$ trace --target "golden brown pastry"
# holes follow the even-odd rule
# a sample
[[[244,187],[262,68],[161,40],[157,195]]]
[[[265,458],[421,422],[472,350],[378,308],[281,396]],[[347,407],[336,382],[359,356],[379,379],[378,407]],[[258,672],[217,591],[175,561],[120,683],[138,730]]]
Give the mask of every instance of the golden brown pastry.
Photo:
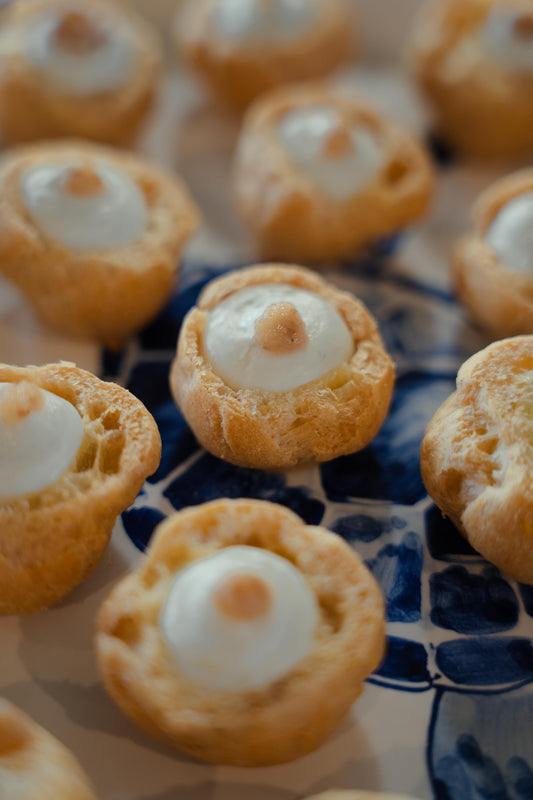
[[[172,293],[181,250],[198,223],[198,212],[185,187],[177,177],[163,172],[138,156],[87,142],[67,141],[22,146],[7,152],[0,160],[0,271],[20,288],[43,320],[62,332],[96,339],[115,347],[154,317]]]
[[[35,611],[57,602],[86,578],[98,563],[108,543],[117,516],[132,503],[147,477],[155,471],[160,460],[161,442],[155,421],[139,400],[118,385],[100,380],[92,374],[66,362],[37,367],[19,367],[0,365],[0,614],[21,614]]]
[[[533,169],[526,169],[514,173],[496,182],[482,193],[474,205],[471,230],[458,242],[453,255],[453,275],[455,288],[459,298],[474,319],[495,337],[501,337],[533,333]]]
[[[274,264],[247,268],[211,281],[183,322],[170,375],[171,390],[178,405],[200,444],[215,455],[231,463],[263,469],[282,469],[312,461],[324,461],[359,450],[374,438],[387,415],[394,384],[394,367],[383,346],[375,320],[360,301],[347,292],[340,291],[309,270],[299,267]]]
[[[410,50],[410,58],[414,74],[434,112],[436,128],[452,146],[470,156],[506,159],[533,151],[533,0],[433,0],[424,6],[414,29]]]
[[[34,797],[43,800],[97,800],[87,777],[78,762],[67,748],[46,730],[39,725],[30,717],[5,699],[0,698],[0,797],[4,800],[29,800]]]
[[[325,86],[297,85],[272,91],[257,100],[246,115],[237,148],[234,173],[234,192],[238,210],[266,257],[305,262],[346,257],[375,240],[393,233],[424,215],[431,199],[434,181],[431,163],[422,146],[409,134],[353,97],[342,95]]]
[[[119,145],[132,144],[146,120],[154,99],[162,66],[161,47],[149,24],[127,4],[103,0],[24,0],[9,7],[3,20],[0,41],[0,135],[5,143],[11,144],[63,136],[78,136]]]
[[[352,46],[353,21],[347,0],[189,0],[176,16],[175,37],[178,48],[191,68],[204,80],[217,100],[237,109],[243,108],[264,91],[292,81],[314,79],[325,76],[348,60]]]
[[[533,492],[533,418],[532,407],[533,365],[533,335],[499,340],[468,359],[458,371],[457,389],[441,407],[428,425],[421,447],[421,471],[427,490],[444,515],[448,516],[477,551],[507,574],[519,581],[533,584]]]
[[[307,800],[415,800],[413,797],[402,794],[394,794],[377,792],[360,790],[329,790],[305,799]]]
[[[126,714],[146,731],[201,759],[220,764],[258,766],[286,762],[314,750],[332,733],[362,690],[362,682],[379,663],[384,647],[383,601],[378,586],[360,558],[344,540],[322,528],[308,525],[285,507],[263,501],[222,499],[181,511],[160,524],[138,569],[118,583],[100,610],[95,642],[106,689]]]

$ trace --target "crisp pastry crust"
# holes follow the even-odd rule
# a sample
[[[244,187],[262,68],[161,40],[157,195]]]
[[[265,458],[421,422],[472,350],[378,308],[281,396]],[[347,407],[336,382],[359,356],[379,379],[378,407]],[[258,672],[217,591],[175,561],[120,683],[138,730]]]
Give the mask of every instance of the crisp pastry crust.
[[[171,367],[170,382],[172,393],[185,418],[202,446],[218,457],[235,464],[262,469],[282,469],[312,461],[325,461],[363,448],[374,438],[386,417],[394,385],[394,366],[385,350],[374,319],[361,302],[350,294],[337,289],[312,272],[300,267],[273,264],[247,268],[222,277],[209,284],[185,319],[179,337],[176,356]],[[233,389],[217,375],[204,355],[204,332],[209,312],[223,299],[246,287],[269,283],[279,283],[306,289],[324,298],[339,311],[353,337],[354,351],[352,357],[315,380],[286,392],[245,388]]]
[[[384,647],[383,601],[378,586],[360,558],[341,538],[319,527],[309,526],[287,508],[263,501],[222,499],[176,513],[160,525],[139,568],[120,582],[102,606],[98,619],[96,641],[101,670],[107,690],[126,714],[150,733],[199,758],[216,763],[243,766],[261,766],[289,761],[315,749],[330,735],[362,690],[362,682],[379,663]],[[159,629],[158,618],[176,571],[231,545],[246,545],[264,549],[289,560],[302,574],[318,602],[319,620],[312,652],[285,676],[254,689],[226,692],[199,686],[178,674]]]
[[[209,87],[215,99],[236,110],[242,110],[260,94],[277,86],[299,80],[311,80],[326,76],[346,62],[354,49],[354,34],[353,13],[344,0],[318,0],[320,19],[298,38],[283,42],[249,42],[227,41],[213,31],[209,16],[210,0],[189,0],[184,9],[177,14],[174,34],[178,50],[188,64]]]
[[[0,698],[0,797],[4,800],[27,800],[38,797],[42,800],[96,800],[96,796],[87,777],[76,759],[64,745],[27,715],[7,700]]]
[[[117,346],[156,315],[172,293],[181,253],[187,240],[198,224],[199,214],[184,185],[177,177],[165,173],[138,156],[87,142],[70,140],[23,146],[9,150],[0,161],[0,271],[22,290],[40,317],[51,326],[67,334],[100,340],[110,346]],[[26,169],[48,164],[78,165],[80,161],[90,167],[100,161],[105,161],[125,173],[141,191],[147,205],[147,226],[139,239],[131,244],[101,249],[72,250],[38,228],[25,204],[21,188],[21,177]]]
[[[83,0],[82,7],[101,19],[109,21],[111,28],[119,29],[126,24],[130,33],[135,59],[131,74],[123,85],[113,89],[83,96],[67,93],[45,82],[39,68],[29,62],[20,48],[20,38],[25,27],[31,19],[41,14],[61,9],[78,11],[81,3],[70,0],[27,0],[23,3],[12,3],[3,20],[4,40],[0,50],[0,127],[3,143],[12,144],[66,136],[77,136],[121,146],[133,145],[147,119],[155,99],[163,64],[162,47],[152,27],[126,3],[107,0]]]
[[[322,793],[306,798],[306,800],[416,800],[410,796],[396,794],[359,790],[329,790]]]
[[[520,9],[530,16],[533,12],[532,0],[434,0],[423,7],[415,24],[409,50],[409,59],[413,73],[434,111],[436,128],[451,145],[467,155],[480,158],[507,159],[533,151],[533,71],[505,71],[495,60],[476,58],[469,40],[484,23],[493,8]]]
[[[234,196],[239,213],[254,236],[263,255],[268,258],[310,262],[347,257],[378,238],[394,233],[423,216],[428,209],[434,186],[434,172],[428,155],[412,135],[353,97],[343,95],[324,85],[295,85],[274,90],[258,99],[247,112],[237,147],[234,166]],[[278,126],[283,116],[295,110],[315,107],[332,107],[348,124],[363,125],[372,132],[384,153],[384,164],[370,183],[346,198],[336,199],[329,197],[291,160],[279,138]]]
[[[503,262],[485,238],[487,231],[499,212],[509,201],[525,192],[533,191],[533,169],[525,169],[512,174],[496,182],[480,195],[473,208],[471,229],[455,246],[452,262],[455,290],[460,300],[474,319],[495,337],[502,337],[533,333],[533,272],[520,272]]]
[[[71,402],[82,417],[84,434],[75,462],[51,485],[39,491],[0,500],[0,614],[20,614],[33,612],[57,602],[88,576],[98,563],[108,543],[117,516],[132,503],[147,477],[155,471],[160,460],[161,444],[156,423],[141,402],[125,389],[113,383],[102,381],[92,374],[66,362],[28,368],[0,365],[0,382],[28,381]]]
[[[533,496],[531,490],[533,478],[533,433],[531,391],[533,376],[533,335],[515,337],[495,342],[473,356],[462,365],[457,377],[457,389],[441,407],[428,425],[421,447],[421,471],[426,488],[437,505],[452,521],[479,553],[518,581],[533,583]]]

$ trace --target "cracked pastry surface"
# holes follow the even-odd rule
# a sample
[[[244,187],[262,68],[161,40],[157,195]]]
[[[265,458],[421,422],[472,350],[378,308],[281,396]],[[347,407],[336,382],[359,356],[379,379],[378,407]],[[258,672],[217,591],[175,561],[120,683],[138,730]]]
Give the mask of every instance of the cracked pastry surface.
[[[178,49],[189,65],[206,83],[215,98],[236,109],[242,109],[261,93],[276,86],[299,80],[308,80],[324,77],[348,60],[353,46],[353,14],[345,0],[190,0],[176,17],[174,33]]]
[[[382,343],[375,320],[362,303],[349,293],[340,291],[308,269],[280,264],[255,266],[237,271],[212,281],[202,293],[197,304],[185,318],[178,341],[177,352],[171,368],[170,383],[173,396],[199,442],[213,454],[234,464],[263,469],[281,469],[312,461],[324,461],[361,449],[375,437],[387,414],[394,385],[394,367]]]
[[[134,501],[145,480],[158,467],[161,447],[160,436],[154,420],[139,400],[118,385],[102,381],[90,373],[65,362],[37,367],[0,366],[0,475],[3,483],[0,498],[0,614],[20,614],[33,612],[57,602],[88,576],[98,563],[108,543],[117,516]]]
[[[77,136],[118,145],[128,145],[134,142],[151,109],[162,69],[162,49],[149,24],[124,3],[96,0],[27,0],[9,7],[3,19],[0,40],[0,128],[3,141],[10,144],[67,136]]]
[[[495,342],[468,359],[458,371],[457,389],[437,412],[427,427],[421,447],[421,471],[427,490],[439,508],[457,527],[480,554],[516,580],[533,584],[533,497],[531,491],[533,476],[533,335],[513,337]]]
[[[125,713],[148,732],[201,759],[215,763],[257,767],[292,760],[318,747],[332,732],[363,689],[362,682],[380,661],[384,644],[383,600],[376,582],[358,555],[339,537],[317,526],[310,526],[288,509],[266,501],[221,499],[175,513],[158,526],[140,567],[118,583],[102,606],[97,623],[96,646],[105,687]]]
[[[257,99],[245,116],[234,159],[233,188],[237,209],[266,257],[297,261],[317,261],[347,257],[379,238],[394,233],[423,216],[428,209],[434,185],[433,167],[422,145],[411,135],[355,98],[338,93],[324,85],[301,84],[274,90]]]
[[[115,347],[155,316],[172,292],[182,250],[198,224],[199,214],[186,188],[178,177],[164,172],[138,156],[88,142],[68,141],[21,146],[7,151],[0,160],[0,271],[21,289],[40,317],[53,327],[67,334],[98,340]]]
[[[453,254],[453,279],[457,295],[474,319],[495,337],[502,337],[533,333],[533,169],[523,169],[496,181],[479,196],[473,208],[471,229],[458,241]]]
[[[533,9],[532,0],[434,0],[424,6],[414,27],[410,49],[410,60],[414,75],[433,109],[437,131],[454,147],[469,156],[486,158],[507,159],[533,152]]]
[[[0,795],[3,800],[26,800],[35,796],[42,800],[96,800],[96,796],[82,768],[71,752],[51,734],[39,725],[29,716],[7,700],[0,698]]]

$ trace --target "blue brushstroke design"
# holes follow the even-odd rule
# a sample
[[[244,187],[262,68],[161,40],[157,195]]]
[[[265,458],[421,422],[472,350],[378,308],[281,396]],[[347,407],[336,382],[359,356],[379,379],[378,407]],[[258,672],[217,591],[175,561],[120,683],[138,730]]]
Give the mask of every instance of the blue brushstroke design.
[[[387,619],[391,622],[415,622],[419,620],[421,615],[421,577],[423,562],[423,546],[420,538],[415,532],[408,532],[403,538],[400,544],[389,544],[380,551],[375,559],[370,559],[367,563],[381,587],[385,598],[387,613]]]
[[[491,637],[477,636],[469,639],[457,639],[439,644],[436,649],[436,663],[442,673],[457,684],[468,686],[495,686],[509,684],[517,684],[533,680],[533,639],[522,637]]]
[[[508,631],[516,625],[519,617],[519,606],[517,598],[509,583],[503,579],[499,571],[494,567],[488,567],[479,574],[471,574],[462,566],[456,565],[431,575],[430,580],[431,620],[435,625],[461,633],[478,635]]]
[[[464,735],[458,738],[454,754],[440,759],[435,767],[433,785],[438,800],[466,800],[470,798],[477,800],[510,800],[501,773],[493,759],[483,755],[476,740],[471,736]]]
[[[531,800],[533,797],[533,769],[523,758],[513,757],[508,762],[506,773],[506,781],[510,787],[512,800]]]
[[[389,519],[381,520],[366,514],[352,514],[339,518],[331,527],[332,530],[343,537],[349,542],[358,542],[368,544],[378,539],[381,535],[389,533],[394,529],[401,530],[407,526],[407,522],[399,517],[395,516]]]
[[[455,561],[466,556],[474,557],[481,559],[480,555],[474,550],[449,519],[445,518],[437,506],[433,505],[425,513],[425,522],[426,538],[428,549],[433,558],[444,561]]]
[[[528,616],[533,617],[533,586],[524,584],[519,584],[519,591],[521,596],[525,611]]]
[[[125,530],[129,537],[137,548],[142,551],[146,549],[155,528],[165,517],[163,513],[151,507],[142,507],[138,508],[131,508],[122,513],[122,521]]]
[[[398,637],[389,636],[387,640],[387,648],[384,660],[375,674],[390,680],[405,682],[409,684],[431,684],[431,678],[428,668],[428,656],[425,648],[421,643]]]

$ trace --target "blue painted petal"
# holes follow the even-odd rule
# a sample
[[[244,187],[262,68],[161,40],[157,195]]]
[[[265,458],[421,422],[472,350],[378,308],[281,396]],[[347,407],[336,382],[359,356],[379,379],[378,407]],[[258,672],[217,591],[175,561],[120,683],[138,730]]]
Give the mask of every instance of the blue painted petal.
[[[419,536],[413,532],[408,532],[404,537],[400,545],[390,544],[383,548],[375,559],[369,560],[367,563],[381,587],[384,595],[387,609],[387,619],[391,622],[414,622],[421,618],[421,576],[423,560],[423,547]]]
[[[433,558],[444,561],[454,561],[459,557],[472,556],[480,558],[479,554],[474,550],[449,519],[443,516],[439,508],[433,504],[427,512],[425,516],[426,538],[429,551]]]
[[[477,638],[451,640],[438,645],[436,653],[436,662],[440,671],[455,683],[467,686],[494,686],[533,681],[533,639],[514,637],[475,637]]]
[[[137,548],[142,551],[146,549],[155,527],[165,518],[164,514],[156,509],[147,507],[127,509],[122,515],[122,522],[126,532]]]
[[[425,647],[420,643],[397,637],[390,636],[387,641],[387,649],[384,661],[376,672],[379,676],[393,680],[415,684],[430,683],[430,675],[428,669],[428,659]]]

